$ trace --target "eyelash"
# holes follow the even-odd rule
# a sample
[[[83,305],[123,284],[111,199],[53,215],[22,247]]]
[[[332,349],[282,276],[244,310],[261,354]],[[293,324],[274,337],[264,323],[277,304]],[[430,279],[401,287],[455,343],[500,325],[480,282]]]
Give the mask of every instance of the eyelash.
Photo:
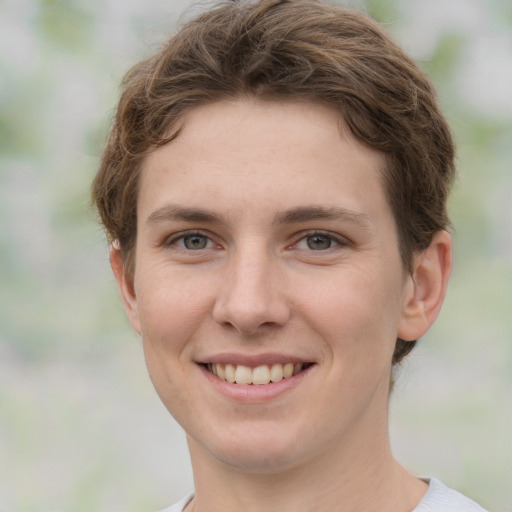
[[[315,231],[304,232],[299,234],[295,242],[287,247],[290,249],[297,249],[302,251],[315,252],[326,252],[340,246],[346,246],[350,243],[346,238],[324,231],[315,230]],[[197,252],[212,249],[212,247],[197,248],[196,250],[185,247],[179,247],[178,242],[183,241],[187,238],[199,237],[206,240],[206,244],[215,244],[211,237],[203,232],[194,230],[190,231],[187,231],[177,234],[165,242],[165,246],[172,246],[182,251],[191,252]],[[324,249],[313,249],[308,246],[308,248],[299,248],[298,245],[302,242],[308,243],[308,239],[313,237],[321,237],[327,239],[331,244],[330,246]],[[334,247],[332,244],[334,241]]]
[[[289,248],[297,248],[298,250],[302,250],[310,252],[315,252],[319,253],[323,252],[327,252],[336,248],[337,247],[343,247],[348,246],[350,242],[345,238],[341,236],[332,234],[334,233],[324,231],[314,230],[315,231],[303,232],[297,237],[297,241],[292,244]],[[328,247],[324,249],[313,249],[310,247],[301,249],[297,247],[299,243],[304,242],[307,244],[307,240],[314,237],[320,237],[328,239],[330,242],[334,242],[335,245]]]
[[[202,250],[208,250],[213,248],[211,247],[207,247],[194,250],[195,249],[189,249],[185,247],[180,247],[177,242],[183,241],[187,238],[200,237],[206,239],[206,244],[215,244],[215,243],[210,236],[200,231],[191,230],[179,233],[169,239],[165,240],[165,246],[178,248],[178,250],[190,252],[198,252]]]

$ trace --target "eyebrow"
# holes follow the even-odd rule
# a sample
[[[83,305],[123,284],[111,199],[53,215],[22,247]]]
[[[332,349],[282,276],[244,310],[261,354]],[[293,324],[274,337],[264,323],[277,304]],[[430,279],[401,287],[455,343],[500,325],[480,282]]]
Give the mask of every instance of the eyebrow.
[[[365,214],[338,207],[334,207],[314,206],[307,206],[294,208],[277,214],[275,218],[275,223],[280,224],[290,224],[318,220],[327,220],[346,221],[354,223],[364,228],[370,229],[372,225],[368,216]]]
[[[368,216],[365,214],[338,207],[329,207],[313,205],[311,206],[301,206],[277,213],[274,219],[274,224],[291,224],[319,220],[327,220],[344,221],[354,223],[363,228],[371,229],[372,225]],[[223,218],[212,211],[200,208],[191,208],[172,205],[166,205],[153,211],[146,219],[146,224],[152,224],[173,221],[191,222],[211,224],[220,224],[224,222]]]
[[[150,224],[171,221],[178,221],[193,222],[213,224],[222,222],[221,217],[214,213],[206,209],[181,207],[172,205],[166,205],[155,210],[147,217],[146,224]]]

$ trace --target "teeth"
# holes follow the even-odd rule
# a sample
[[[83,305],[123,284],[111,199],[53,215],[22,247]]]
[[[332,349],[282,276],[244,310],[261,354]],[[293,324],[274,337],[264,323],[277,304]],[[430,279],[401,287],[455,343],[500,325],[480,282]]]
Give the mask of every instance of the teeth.
[[[224,366],[219,364],[220,365],[212,365],[216,367],[217,374],[216,372],[216,374],[220,379],[225,380],[226,380],[226,371]]]
[[[240,365],[239,364],[236,368],[235,375],[235,382],[239,384],[251,384],[252,382],[252,373],[251,368],[246,366]]]
[[[292,372],[293,375],[295,375],[301,371],[303,367],[303,364],[301,363],[297,363],[299,364],[294,365]]]
[[[231,364],[226,364],[225,369],[225,380],[231,383],[235,383],[235,366]],[[220,365],[214,364],[212,365],[214,366],[218,366]]]
[[[271,366],[270,373],[270,380],[273,382],[277,382],[283,379],[284,375],[284,371],[283,366],[282,364],[274,364]]]
[[[270,371],[267,365],[255,367],[252,371],[252,384],[258,385],[262,385],[270,383]]]
[[[277,382],[295,375],[299,373],[305,366],[301,363],[290,363],[282,364],[278,363],[270,365],[263,365],[253,368],[243,365],[211,363],[207,365],[208,370],[222,380],[232,383],[242,384],[265,385],[271,382]]]

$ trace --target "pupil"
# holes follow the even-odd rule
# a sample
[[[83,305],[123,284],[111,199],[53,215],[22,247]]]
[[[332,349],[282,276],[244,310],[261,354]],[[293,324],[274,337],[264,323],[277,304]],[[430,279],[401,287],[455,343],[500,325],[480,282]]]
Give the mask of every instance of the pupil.
[[[206,247],[207,241],[206,237],[198,235],[193,235],[195,236],[188,236],[184,238],[184,244],[187,249],[203,249]]]
[[[329,237],[321,235],[315,235],[307,238],[307,244],[310,249],[315,250],[319,250],[326,249],[330,248],[331,244],[331,240]]]

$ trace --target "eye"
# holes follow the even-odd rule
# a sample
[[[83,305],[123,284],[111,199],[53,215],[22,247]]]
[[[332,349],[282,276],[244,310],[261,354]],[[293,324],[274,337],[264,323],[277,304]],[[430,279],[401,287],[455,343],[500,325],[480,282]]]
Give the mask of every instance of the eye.
[[[197,251],[201,250],[213,248],[214,244],[212,240],[207,236],[200,233],[190,233],[186,234],[183,234],[171,240],[168,244],[184,250]]]
[[[306,243],[308,248],[312,250],[323,250],[331,248],[336,242],[331,238],[325,235],[313,235],[306,237]]]
[[[304,237],[297,242],[294,246],[297,249],[301,250],[324,251],[332,248],[341,244],[342,242],[333,236],[328,234],[320,233],[313,233]]]
[[[188,249],[193,250],[205,249],[208,244],[208,238],[202,235],[192,235],[183,237],[183,243],[184,247]]]

